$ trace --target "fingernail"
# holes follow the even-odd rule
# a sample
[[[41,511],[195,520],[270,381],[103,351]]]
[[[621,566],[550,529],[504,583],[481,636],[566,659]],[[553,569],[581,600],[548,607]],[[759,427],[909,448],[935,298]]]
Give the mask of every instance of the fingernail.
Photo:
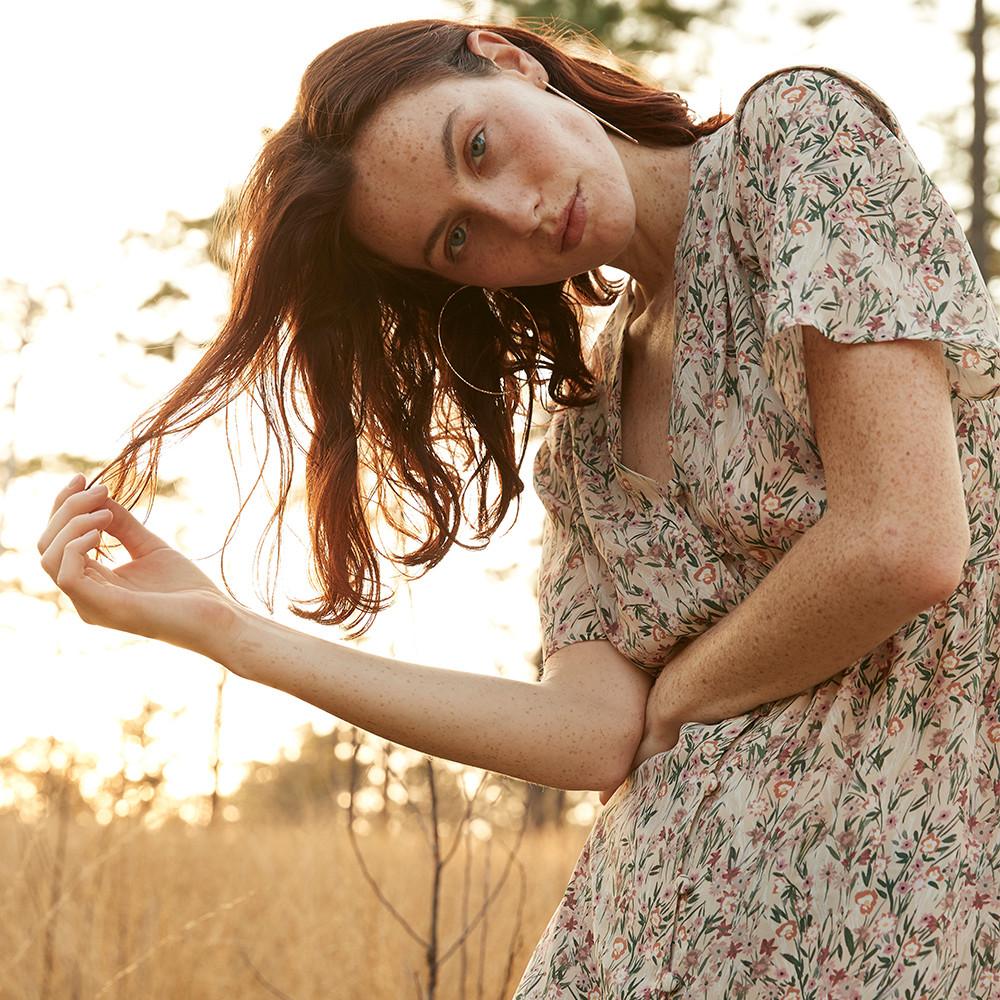
[[[80,474],[76,474],[72,477],[67,485],[70,486],[75,485],[80,478]]]

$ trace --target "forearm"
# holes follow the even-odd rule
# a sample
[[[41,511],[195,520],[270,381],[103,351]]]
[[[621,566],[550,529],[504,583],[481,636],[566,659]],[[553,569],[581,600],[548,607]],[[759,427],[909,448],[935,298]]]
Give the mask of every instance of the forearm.
[[[835,676],[878,646],[921,611],[946,598],[943,586],[934,582],[947,578],[925,568],[908,572],[879,540],[876,526],[866,534],[826,516],[804,534],[744,601],[691,643],[659,673],[646,707],[651,726],[663,721],[713,723],[741,715],[764,703],[799,694]]]
[[[602,719],[595,709],[575,704],[567,692],[533,682],[422,665],[379,656],[296,631],[273,620],[241,611],[230,641],[211,657],[242,677],[282,690],[369,732],[417,751],[540,784],[563,789],[597,789],[607,787],[623,774],[635,748],[624,724]]]

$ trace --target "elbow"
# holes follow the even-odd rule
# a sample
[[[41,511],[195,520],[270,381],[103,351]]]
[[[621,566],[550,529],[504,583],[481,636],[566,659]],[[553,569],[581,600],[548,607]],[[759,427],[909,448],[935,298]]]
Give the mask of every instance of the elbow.
[[[964,544],[950,546],[938,556],[931,558],[936,548],[932,543],[925,548],[926,557],[920,560],[916,566],[911,563],[904,568],[910,579],[921,581],[924,598],[922,609],[945,602],[950,599],[961,583],[970,554],[971,541],[967,540]]]
[[[629,726],[612,734],[603,733],[596,745],[602,748],[597,755],[591,787],[594,790],[602,791],[615,788],[626,780],[631,773],[633,762],[643,736],[643,720],[639,720],[639,724]]]
[[[916,602],[920,611],[948,600],[961,583],[971,551],[971,535],[967,520],[953,527],[950,520],[937,525],[902,530],[897,517],[890,523],[880,525],[874,532],[874,544],[878,549],[884,579],[895,581],[900,591],[911,605]]]

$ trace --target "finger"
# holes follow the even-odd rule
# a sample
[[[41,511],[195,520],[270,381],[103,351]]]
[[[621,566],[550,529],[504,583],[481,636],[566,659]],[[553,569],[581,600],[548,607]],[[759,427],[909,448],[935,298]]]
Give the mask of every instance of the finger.
[[[57,586],[69,597],[83,620],[89,623],[105,624],[100,611],[102,600],[106,602],[109,594],[108,589],[85,575],[86,553],[100,542],[100,529],[93,529],[71,540],[63,549],[61,562],[56,575]]]
[[[41,560],[42,567],[58,585],[58,575],[62,564],[64,551],[67,546],[92,530],[99,530],[111,520],[109,514],[101,510],[85,511],[70,518],[60,529],[46,547]],[[61,518],[57,516],[50,525],[54,525]]]
[[[82,474],[76,473],[69,481],[57,494],[50,510],[50,516],[55,513],[66,499],[76,493],[83,492],[87,484],[86,479]]]
[[[85,481],[83,476],[78,473],[73,476],[70,480],[57,495],[50,511],[50,518],[58,509],[64,500],[74,492],[80,491]]]
[[[66,525],[73,516],[103,507],[107,489],[100,484],[97,492],[84,491],[80,488],[81,484],[78,479],[75,485],[68,485],[57,497],[57,505],[37,543],[38,552],[44,553],[49,547],[53,539]]]
[[[168,547],[168,543],[149,529],[127,509],[109,497],[104,501],[105,507],[112,515],[107,524],[102,526],[103,530],[121,542],[134,560],[158,549]]]

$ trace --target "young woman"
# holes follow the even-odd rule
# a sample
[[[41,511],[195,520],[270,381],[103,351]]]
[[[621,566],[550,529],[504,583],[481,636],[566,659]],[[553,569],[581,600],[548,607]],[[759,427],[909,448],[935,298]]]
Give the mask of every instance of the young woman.
[[[38,546],[44,566],[85,620],[197,650],[243,676],[288,692],[399,744],[546,785],[604,790],[606,804],[514,997],[982,997],[998,986],[1000,726],[998,694],[1000,349],[998,317],[960,226],[882,101],[856,80],[826,67],[787,67],[747,90],[736,113],[696,124],[683,101],[523,28],[419,20],[358,32],[321,53],[306,70],[294,114],[266,143],[241,201],[232,313],[215,343],[109,468],[111,493],[73,481],[58,495]],[[151,482],[161,439],[204,420],[255,379],[271,426],[270,392],[283,399],[286,364],[301,381],[315,423],[307,457],[308,506],[321,607],[295,614],[332,625],[378,609],[378,566],[360,482],[373,472],[379,512],[400,525],[399,489],[424,503],[428,524],[424,545],[398,561],[434,565],[454,542],[461,481],[449,460],[457,444],[476,457],[484,493],[492,462],[502,490],[491,520],[480,503],[480,529],[490,534],[522,487],[512,434],[523,371],[534,383],[540,361],[552,367],[548,388],[557,403],[533,472],[546,512],[539,583],[545,677],[537,684],[394,661],[302,634],[245,610],[125,508]],[[617,303],[588,357],[580,349],[581,306]],[[89,556],[103,530],[122,542],[134,561],[114,570]],[[624,291],[599,272],[603,264],[628,272]],[[153,460],[137,485],[138,451],[149,443]]]

